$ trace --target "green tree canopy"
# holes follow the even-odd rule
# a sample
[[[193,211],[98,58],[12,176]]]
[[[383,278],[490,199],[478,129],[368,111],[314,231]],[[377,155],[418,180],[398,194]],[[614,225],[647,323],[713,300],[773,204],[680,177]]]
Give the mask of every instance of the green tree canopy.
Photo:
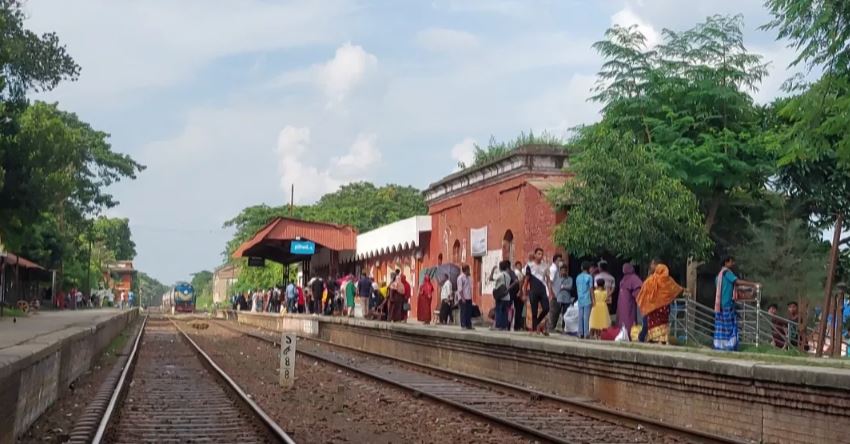
[[[689,256],[701,257],[707,254],[711,247],[695,197],[678,179],[667,173],[665,165],[657,160],[647,146],[635,142],[633,134],[621,134],[604,126],[596,126],[581,131],[573,144],[581,150],[573,159],[569,170],[576,176],[550,196],[557,208],[568,212],[568,216],[555,230],[555,240],[569,251],[579,256],[597,256],[607,253],[645,263],[655,256],[661,256],[667,260],[684,262]]]
[[[109,218],[102,216],[94,220],[91,232],[95,242],[103,243],[105,248],[112,252],[116,260],[130,260],[134,259],[136,255],[135,244],[132,239],[131,231],[129,225],[129,219],[125,218]]]
[[[748,273],[746,278],[763,283],[763,295],[766,300],[773,303],[782,304],[802,298],[811,301],[816,301],[823,291],[823,277],[826,271],[826,267],[829,244],[818,237],[819,233],[809,228],[804,214],[792,208],[783,196],[774,196],[772,200],[776,201],[768,218],[758,224],[750,224],[749,229],[750,240],[734,249],[734,254],[740,268]]]
[[[646,39],[635,26],[627,28],[615,26],[607,31],[604,39],[593,46],[606,59],[600,71],[594,100],[603,103],[603,123],[616,131],[631,132],[639,144],[644,144],[669,167],[668,171],[696,195],[708,229],[713,232],[723,207],[735,204],[738,196],[760,192],[773,170],[774,163],[762,139],[758,110],[750,94],[766,73],[766,66],[758,55],[750,53],[743,44],[742,17],[714,16],[688,30],[680,32],[664,29],[662,43],[654,49],[646,48]]]

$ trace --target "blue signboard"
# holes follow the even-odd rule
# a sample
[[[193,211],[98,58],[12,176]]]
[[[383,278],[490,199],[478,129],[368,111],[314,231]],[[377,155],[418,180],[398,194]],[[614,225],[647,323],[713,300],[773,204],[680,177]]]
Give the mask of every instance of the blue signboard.
[[[302,255],[311,255],[315,253],[315,243],[311,241],[292,241],[290,250],[291,254]]]

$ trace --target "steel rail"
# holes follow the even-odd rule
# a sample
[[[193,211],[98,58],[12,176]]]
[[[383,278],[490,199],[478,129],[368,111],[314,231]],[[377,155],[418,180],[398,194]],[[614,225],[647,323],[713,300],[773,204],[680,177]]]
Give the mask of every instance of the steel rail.
[[[748,444],[747,440],[738,440],[706,432],[685,428],[613,409],[524,387],[514,386],[501,381],[470,375],[394,357],[387,356],[332,343],[321,339],[306,337],[302,339],[383,359],[387,359],[430,372],[495,386],[501,389],[530,396],[536,399],[544,399],[565,404],[580,412],[599,419],[634,427],[642,427],[648,430],[685,439],[690,441],[703,443]],[[300,349],[296,352],[378,379],[385,380],[381,375],[374,375],[369,372],[329,360],[321,356]],[[215,325],[279,346],[279,342],[270,337],[225,325],[221,322],[215,322]],[[456,405],[454,401],[436,398],[437,400],[471,412],[499,423],[504,423],[504,418],[492,418],[485,412],[471,411],[476,409],[463,405]],[[435,398],[426,392],[387,379],[390,384],[398,385],[407,390],[416,392],[424,396]],[[556,442],[565,442],[556,437],[542,436],[535,430],[531,430],[532,435]],[[508,421],[508,426],[525,432],[526,426]]]
[[[295,444],[295,441],[255,402],[250,397],[199,345],[172,319],[169,319],[175,327],[189,343],[200,357],[202,357],[206,364],[214,370],[218,376],[222,378],[232,390],[236,393],[243,403],[249,407],[251,411],[255,414],[278,440],[286,444]]]
[[[92,440],[92,444],[100,444],[106,431],[110,421],[114,413],[122,392],[125,390],[127,383],[127,377],[132,367],[135,363],[138,349],[148,320],[148,316],[145,317],[137,335],[132,349],[122,371],[119,379],[105,411],[102,417],[95,435]]]

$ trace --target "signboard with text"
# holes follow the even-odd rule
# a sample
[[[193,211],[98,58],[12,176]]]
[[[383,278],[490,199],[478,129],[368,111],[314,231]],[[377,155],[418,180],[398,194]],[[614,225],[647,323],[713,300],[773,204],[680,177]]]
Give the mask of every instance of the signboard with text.
[[[315,253],[315,243],[311,241],[292,241],[290,245],[290,253],[297,255],[311,255]]]
[[[256,257],[249,257],[248,260],[248,266],[251,267],[264,267],[265,265],[265,260],[264,258]]]

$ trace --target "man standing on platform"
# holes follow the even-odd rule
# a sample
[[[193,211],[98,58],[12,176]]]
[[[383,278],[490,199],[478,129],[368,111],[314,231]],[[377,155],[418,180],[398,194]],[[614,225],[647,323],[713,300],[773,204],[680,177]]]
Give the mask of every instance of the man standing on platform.
[[[294,282],[290,282],[285,289],[285,293],[287,308],[287,313],[296,313],[297,297],[297,290]]]
[[[369,302],[372,292],[372,283],[371,279],[367,275],[365,271],[362,273],[357,285],[357,293],[359,298],[362,311],[362,316],[366,317],[365,316],[369,311]]]
[[[457,279],[457,285],[458,301],[460,309],[460,321],[462,329],[473,330],[471,322],[472,314],[472,305],[473,305],[471,284],[470,279],[470,269],[469,265],[465,264],[462,267],[462,272]]]

